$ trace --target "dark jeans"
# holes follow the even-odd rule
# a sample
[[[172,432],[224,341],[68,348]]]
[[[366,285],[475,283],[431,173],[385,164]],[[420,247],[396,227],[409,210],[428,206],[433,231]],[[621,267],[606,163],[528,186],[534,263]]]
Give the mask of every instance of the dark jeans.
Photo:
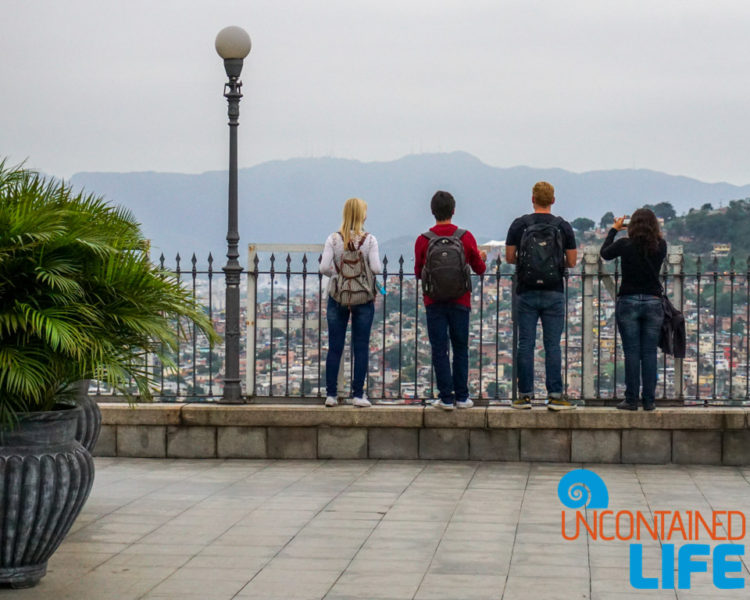
[[[469,396],[468,389],[468,364],[469,308],[465,306],[450,302],[446,303],[437,303],[426,306],[426,318],[429,341],[431,345],[432,361],[440,399],[444,402],[449,403],[466,400]],[[453,351],[452,372],[448,353],[449,341]]]
[[[327,396],[337,396],[337,381],[341,359],[343,353],[347,326],[351,313],[352,319],[352,345],[354,365],[351,386],[352,395],[356,398],[362,397],[364,392],[364,384],[368,369],[369,349],[369,338],[374,315],[374,302],[370,302],[349,308],[338,303],[329,296],[327,307],[327,317],[329,340],[329,348],[326,360],[326,390]]]
[[[518,295],[517,300],[518,344],[517,364],[518,374],[518,391],[520,396],[528,395],[533,398],[534,384],[534,353],[536,341],[536,329],[538,320],[541,319],[543,332],[543,341],[545,353],[546,387],[549,398],[558,398],[562,396],[563,388],[560,342],[565,320],[565,307],[564,294],[558,291],[546,290],[530,290]]]
[[[626,385],[625,398],[628,403],[637,405],[642,382],[642,400],[645,407],[654,403],[657,377],[657,349],[663,318],[662,300],[657,296],[636,294],[619,297],[616,304],[616,318],[619,331],[622,339],[625,362],[625,377]]]

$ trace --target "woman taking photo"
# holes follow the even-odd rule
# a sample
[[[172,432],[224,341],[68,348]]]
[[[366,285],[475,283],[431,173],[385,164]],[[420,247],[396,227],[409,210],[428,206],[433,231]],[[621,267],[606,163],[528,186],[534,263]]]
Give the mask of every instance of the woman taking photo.
[[[625,379],[626,383],[625,400],[616,405],[618,409],[637,410],[639,401],[639,391],[644,410],[654,410],[657,375],[657,350],[663,318],[663,311],[661,298],[662,288],[658,275],[666,254],[666,243],[661,235],[657,218],[651,210],[642,208],[635,211],[628,222],[624,216],[616,220],[600,250],[601,257],[607,261],[621,256],[622,280],[616,302],[616,321],[622,339],[625,362]],[[628,236],[615,241],[618,232],[626,227]]]
[[[330,276],[327,315],[329,346],[326,362],[326,395],[325,406],[332,407],[338,404],[337,380],[344,347],[346,331],[350,314],[352,322],[353,371],[351,389],[354,407],[371,407],[370,402],[364,392],[364,384],[368,370],[369,338],[374,315],[374,292],[372,276],[383,272],[378,252],[378,244],[375,236],[364,231],[367,209],[367,203],[358,198],[350,198],[344,203],[342,224],[339,230],[329,235],[325,243],[319,270],[322,274]],[[350,286],[358,291],[341,293],[343,285]]]

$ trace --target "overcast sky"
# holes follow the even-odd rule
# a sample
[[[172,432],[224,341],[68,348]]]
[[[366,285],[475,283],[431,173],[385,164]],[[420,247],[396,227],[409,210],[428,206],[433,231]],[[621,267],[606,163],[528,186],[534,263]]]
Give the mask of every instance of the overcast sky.
[[[82,171],[143,171],[200,172],[226,168],[228,153],[223,64],[214,49],[215,34],[226,25],[239,25],[249,32],[254,48],[245,62],[240,121],[239,166],[292,157],[335,156],[367,161],[395,159],[410,153],[464,150],[493,166],[558,167],[574,171],[620,168],[648,168],[710,181],[750,184],[750,3],[745,0],[508,0],[1,0],[0,39],[0,155],[63,178]]]

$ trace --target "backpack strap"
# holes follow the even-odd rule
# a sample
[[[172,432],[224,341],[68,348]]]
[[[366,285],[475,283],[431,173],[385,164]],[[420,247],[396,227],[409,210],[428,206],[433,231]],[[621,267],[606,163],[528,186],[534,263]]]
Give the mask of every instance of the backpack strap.
[[[430,241],[442,236],[438,236],[434,231],[429,230],[421,234],[425,237]]]
[[[364,242],[368,235],[367,231],[366,233],[365,231],[359,243],[356,248],[357,250],[361,249],[362,246]]]
[[[454,237],[460,240],[463,236],[463,235],[467,233],[467,230],[459,228],[457,228],[457,229],[452,235],[452,237]]]

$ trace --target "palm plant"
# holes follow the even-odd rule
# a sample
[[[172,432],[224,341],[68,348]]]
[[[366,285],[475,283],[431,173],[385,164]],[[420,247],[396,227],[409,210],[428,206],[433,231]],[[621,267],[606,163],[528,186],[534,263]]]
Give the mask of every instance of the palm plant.
[[[167,366],[177,343],[174,322],[193,321],[212,343],[219,340],[207,316],[181,284],[149,261],[147,244],[134,217],[127,210],[107,204],[102,198],[75,192],[65,183],[47,179],[23,167],[7,167],[0,161],[0,427],[12,424],[21,412],[50,410],[64,390],[80,379],[98,379],[125,393],[133,381],[141,398],[150,399],[153,375],[146,367],[145,355],[154,354]]]

